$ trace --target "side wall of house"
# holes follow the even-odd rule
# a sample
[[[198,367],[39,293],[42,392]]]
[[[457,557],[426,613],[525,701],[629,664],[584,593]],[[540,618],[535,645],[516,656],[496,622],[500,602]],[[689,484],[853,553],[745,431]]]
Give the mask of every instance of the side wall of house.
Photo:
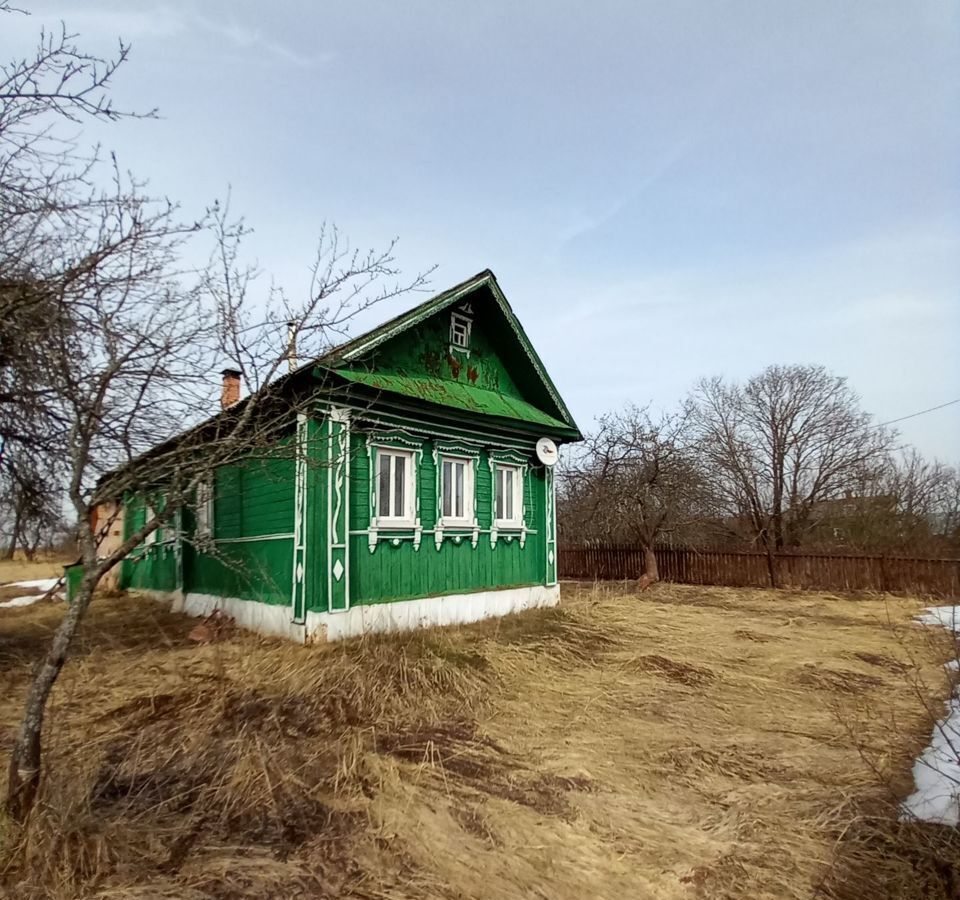
[[[413,423],[402,429],[371,430],[369,424],[335,416],[323,422],[315,489],[309,493],[308,526],[308,609],[313,612],[337,612],[356,606],[452,594],[460,595],[555,583],[555,564],[548,539],[552,526],[547,521],[552,501],[552,476],[534,460],[532,440],[527,439],[522,447],[504,446],[501,439],[474,434],[470,443],[457,436],[456,430],[418,433]],[[375,527],[373,473],[378,446],[394,445],[416,452],[416,493],[418,527],[393,529]],[[438,467],[443,451],[473,455],[475,527],[439,528]],[[494,527],[493,464],[506,453],[524,462],[524,530],[497,531]]]
[[[184,545],[184,590],[188,592],[256,600],[263,603],[289,605],[292,587],[294,524],[294,463],[291,440],[287,440],[273,452],[265,452],[256,458],[218,468],[215,476],[212,533],[212,546],[206,552],[202,539]]]
[[[139,590],[173,591],[180,586],[180,557],[175,522],[152,533],[148,540],[137,547],[122,563],[119,578],[119,588]],[[142,497],[125,500],[125,510],[123,516],[123,536],[124,540],[141,528],[147,520],[149,506]],[[154,503],[157,509],[162,508],[162,495],[158,493]]]
[[[185,508],[177,519],[136,550],[124,561],[120,586],[136,590],[173,591],[181,587],[183,592],[254,600],[266,604],[290,605],[293,580],[295,465],[292,436],[278,443],[276,450],[267,450],[236,464],[222,466],[216,471],[213,487],[212,533],[205,537],[197,536],[194,511]],[[143,501],[128,501],[125,529],[128,535],[144,523],[147,510]],[[187,539],[177,541],[178,522]]]

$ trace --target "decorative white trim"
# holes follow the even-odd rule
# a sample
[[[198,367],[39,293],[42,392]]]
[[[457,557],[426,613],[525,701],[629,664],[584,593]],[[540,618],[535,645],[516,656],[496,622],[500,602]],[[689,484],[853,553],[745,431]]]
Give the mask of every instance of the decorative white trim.
[[[257,535],[244,537],[226,538],[219,538],[215,539],[211,542],[215,545],[220,544],[225,544],[255,542],[277,540],[288,540],[296,538],[294,533],[278,533],[276,534]]]
[[[434,541],[437,552],[441,549],[445,533],[454,535],[455,544],[461,543],[463,532],[469,532],[471,536],[471,546],[475,549],[478,543],[480,531],[476,505],[476,471],[479,465],[480,453],[479,448],[453,441],[433,440],[432,445],[432,455],[435,473],[435,516]],[[471,465],[469,472],[469,486],[471,509],[471,519],[460,521],[445,521],[442,512],[442,457],[469,461]]]
[[[395,530],[401,532],[413,532],[414,551],[419,550],[422,532],[420,487],[419,483],[421,462],[423,455],[423,443],[396,432],[383,432],[369,434],[366,441],[368,461],[368,477],[370,505],[370,525],[368,531],[368,550],[374,554],[381,533],[385,532],[385,539],[393,538]],[[385,450],[399,450],[412,453],[413,459],[410,476],[410,487],[413,492],[413,520],[408,522],[396,520],[379,520],[377,513],[377,460],[375,451],[381,448]]]
[[[349,557],[349,496],[351,412],[347,409],[331,407],[327,419],[327,453],[328,475],[327,510],[327,609],[332,609],[342,579],[344,609],[350,606]]]
[[[303,622],[306,610],[307,524],[306,506],[307,496],[307,460],[308,418],[305,413],[298,413],[296,423],[295,444],[294,511],[294,524],[291,601],[291,614],[295,622]]]
[[[557,583],[557,552],[556,491],[556,480],[553,468],[547,467],[545,471],[545,507],[546,565],[545,581],[549,586]]]
[[[461,305],[460,310],[451,312],[449,338],[451,352],[459,352],[468,357],[470,356],[470,342],[472,327],[472,308],[469,303]],[[463,343],[457,343],[458,328],[463,328]],[[471,314],[467,314],[466,309],[469,309]]]
[[[398,539],[404,540],[414,538],[413,529],[408,528],[406,529],[398,529],[390,533],[383,538]],[[368,536],[370,529],[353,529],[349,532],[351,536]],[[422,528],[420,530],[421,534],[428,535],[433,534],[436,529]],[[530,535],[534,535],[538,533],[537,529],[531,528],[526,528],[526,534]],[[489,534],[492,529],[478,528],[479,534]],[[466,530],[459,532],[463,535],[472,534],[471,530],[468,527]],[[519,528],[516,533],[519,537]],[[448,528],[447,534],[451,533]]]
[[[495,549],[501,535],[505,535],[507,542],[512,542],[514,536],[518,536],[521,549],[524,548],[527,534],[536,532],[527,526],[526,513],[526,504],[528,481],[529,459],[513,451],[491,450],[487,456],[491,474],[490,513],[491,524],[490,535],[491,548]],[[520,500],[521,504],[519,525],[509,526],[498,522],[496,514],[497,470],[498,466],[509,466],[518,471],[520,482]]]

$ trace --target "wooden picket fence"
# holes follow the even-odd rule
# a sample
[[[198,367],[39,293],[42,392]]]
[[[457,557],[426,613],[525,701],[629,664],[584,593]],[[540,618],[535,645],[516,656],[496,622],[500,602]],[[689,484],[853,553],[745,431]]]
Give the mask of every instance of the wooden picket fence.
[[[946,598],[960,598],[960,559],[909,558],[892,556],[782,553],[775,558],[781,587],[835,591],[879,591]],[[664,548],[655,550],[661,579],[677,583],[745,587],[768,587],[770,583],[767,557],[764,552],[701,550],[690,548]],[[619,545],[593,546],[561,545],[559,549],[559,574],[562,579],[589,580],[624,580],[639,578],[643,567],[643,552],[639,547]]]

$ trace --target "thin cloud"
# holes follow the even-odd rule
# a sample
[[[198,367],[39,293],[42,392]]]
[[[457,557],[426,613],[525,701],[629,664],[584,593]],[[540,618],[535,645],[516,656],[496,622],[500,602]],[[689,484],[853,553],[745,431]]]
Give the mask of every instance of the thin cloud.
[[[305,54],[289,44],[265,34],[262,29],[248,26],[233,17],[219,21],[194,10],[168,4],[157,5],[139,9],[122,8],[99,10],[81,6],[63,6],[40,10],[9,24],[21,32],[35,33],[39,25],[65,22],[70,31],[91,38],[123,39],[128,42],[143,39],[168,40],[190,34],[204,33],[218,38],[231,48],[246,53],[259,53],[281,63],[298,68],[311,68],[331,61],[337,55],[331,51],[312,51]]]
[[[240,23],[235,20],[221,23],[197,14],[189,16],[194,23],[209,32],[228,41],[235,48],[244,51],[261,51],[280,61],[299,68],[310,68],[330,61],[336,57],[332,51],[321,51],[304,54],[289,45],[266,36],[258,29],[251,28]]]

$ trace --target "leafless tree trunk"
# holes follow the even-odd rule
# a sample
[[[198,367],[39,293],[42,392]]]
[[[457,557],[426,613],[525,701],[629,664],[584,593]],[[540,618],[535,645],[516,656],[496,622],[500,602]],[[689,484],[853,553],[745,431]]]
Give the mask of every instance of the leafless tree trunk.
[[[4,560],[13,560],[17,547],[20,541],[20,536],[23,523],[24,509],[25,503],[23,497],[18,497],[14,504],[14,511],[9,541],[3,556]]]
[[[647,584],[656,582],[660,580],[658,565],[653,546],[647,544],[643,546],[644,570],[643,574],[648,580]]]

